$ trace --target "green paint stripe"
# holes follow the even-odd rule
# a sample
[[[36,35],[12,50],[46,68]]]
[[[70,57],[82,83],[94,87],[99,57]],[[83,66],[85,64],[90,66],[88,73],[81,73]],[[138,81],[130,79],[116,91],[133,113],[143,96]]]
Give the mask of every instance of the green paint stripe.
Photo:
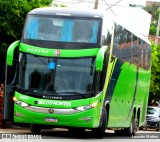
[[[103,90],[104,90],[103,97],[104,99],[105,97],[105,96],[108,86],[110,78],[112,66],[113,66],[113,62],[111,62],[113,49],[114,39],[114,28],[113,26],[112,33],[113,33],[111,39],[111,44],[109,48],[110,48],[109,53],[109,60],[107,70],[106,79]]]
[[[115,58],[113,62],[112,69],[111,68],[110,78],[111,78],[116,64],[117,60],[117,58]]]
[[[109,63],[106,76],[106,81],[104,87],[104,94],[106,94],[106,93],[110,79],[111,79],[113,73],[117,60],[117,58],[116,58],[111,62]]]
[[[20,47],[19,49],[20,51],[32,54],[41,56],[54,57],[65,57],[63,58],[68,57],[72,58],[75,57],[83,57],[96,56],[98,52],[100,49],[100,48],[84,49],[73,50],[63,49],[51,49],[38,47],[25,44],[21,43],[20,42]],[[56,55],[56,53],[58,53],[59,51],[59,54]]]

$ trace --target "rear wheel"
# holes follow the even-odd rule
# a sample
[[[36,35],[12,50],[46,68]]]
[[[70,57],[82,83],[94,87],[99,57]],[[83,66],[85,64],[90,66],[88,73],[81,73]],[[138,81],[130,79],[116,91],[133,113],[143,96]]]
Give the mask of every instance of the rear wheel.
[[[148,125],[146,121],[145,124],[142,126],[142,130],[147,131],[148,127]]]
[[[157,127],[156,131],[160,131],[160,122],[157,122]]]
[[[103,113],[102,114],[100,127],[96,128],[93,128],[92,130],[93,136],[95,136],[97,138],[103,138],[104,134],[105,134],[106,126],[106,122],[107,118],[106,114],[107,114],[105,109],[103,109]]]
[[[34,134],[39,134],[41,130],[41,126],[37,124],[31,124],[30,127],[31,132]]]
[[[131,124],[129,128],[125,128],[124,130],[124,134],[127,136],[132,136],[133,135],[134,136],[136,132],[136,121],[133,115],[132,119]]]
[[[119,136],[123,136],[124,134],[124,130],[114,130],[115,135]]]

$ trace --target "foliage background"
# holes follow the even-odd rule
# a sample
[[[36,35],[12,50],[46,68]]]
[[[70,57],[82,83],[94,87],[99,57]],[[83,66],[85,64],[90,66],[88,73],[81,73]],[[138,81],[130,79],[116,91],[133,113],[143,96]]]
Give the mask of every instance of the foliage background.
[[[20,39],[23,27],[27,13],[33,9],[39,7],[47,6],[51,4],[52,2],[52,0],[0,0],[0,83],[3,82],[4,82],[4,72],[6,52],[9,45],[13,42],[19,39]]]
[[[52,1],[53,0],[0,0],[0,53],[1,55],[5,55],[6,53],[6,49],[7,49],[9,44],[18,39],[20,39],[24,22],[27,14],[29,11],[35,8],[50,5]]]
[[[157,26],[158,22],[159,12],[160,14],[160,8],[159,4],[155,2],[155,3],[152,4],[148,6],[144,7],[144,10],[151,14],[152,16],[150,28],[149,34],[152,35],[156,35]]]
[[[160,100],[160,45],[158,45],[156,46],[152,41],[151,45],[152,49],[151,64],[152,64],[151,71],[151,75],[150,88],[149,101],[149,105],[151,105],[156,101]]]

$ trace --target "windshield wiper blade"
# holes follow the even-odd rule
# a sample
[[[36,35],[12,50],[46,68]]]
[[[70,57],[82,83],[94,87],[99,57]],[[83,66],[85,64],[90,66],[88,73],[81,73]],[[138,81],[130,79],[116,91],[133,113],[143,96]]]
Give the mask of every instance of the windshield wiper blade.
[[[32,91],[34,90],[27,89],[17,88],[18,91],[20,91],[20,93],[26,93],[37,94],[35,95],[39,94],[39,93]]]
[[[78,95],[84,97],[82,98],[87,98],[86,94],[87,95],[95,93],[93,92],[88,92],[84,93],[76,92],[60,92],[57,94],[65,94]]]
[[[37,92],[32,91],[28,89],[21,91],[21,93],[27,93],[38,94]]]

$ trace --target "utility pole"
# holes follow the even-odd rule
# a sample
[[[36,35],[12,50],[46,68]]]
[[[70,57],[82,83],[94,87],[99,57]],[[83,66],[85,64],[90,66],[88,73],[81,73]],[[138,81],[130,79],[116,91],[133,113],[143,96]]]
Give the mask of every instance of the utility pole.
[[[98,4],[99,0],[95,0],[94,9],[98,9]]]
[[[160,14],[159,12],[158,24],[157,25],[156,36],[155,41],[155,45],[158,45],[158,40],[160,27]]]

